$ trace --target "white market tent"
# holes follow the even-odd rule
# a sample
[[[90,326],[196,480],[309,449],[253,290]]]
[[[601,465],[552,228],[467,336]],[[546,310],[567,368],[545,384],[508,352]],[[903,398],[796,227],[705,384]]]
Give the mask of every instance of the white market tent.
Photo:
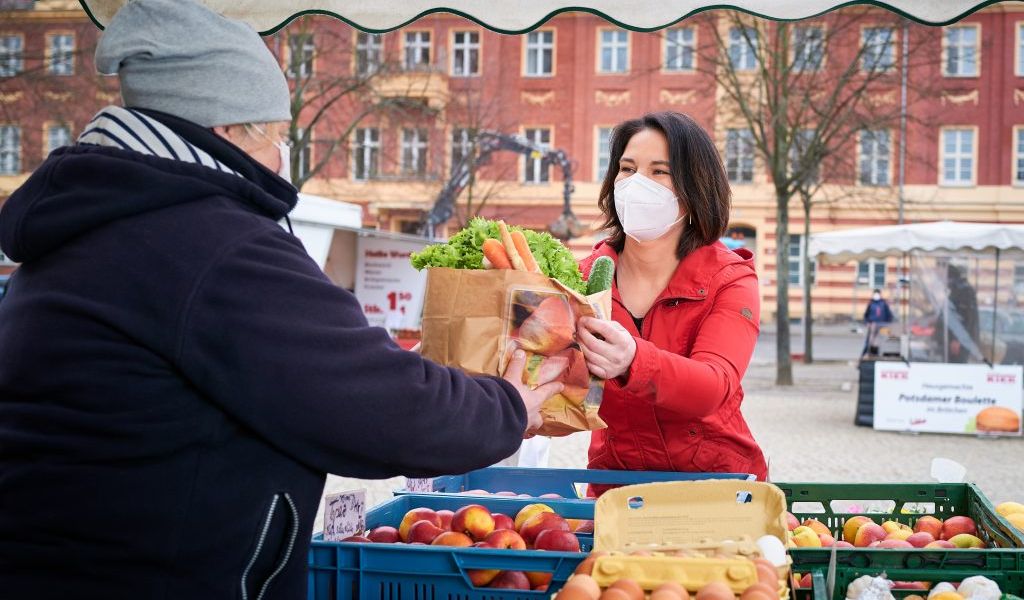
[[[1024,248],[1024,225],[943,221],[935,222],[871,227],[812,234],[809,243],[809,254],[827,262],[838,263],[897,255],[918,251],[923,252],[947,251],[951,252],[967,250],[978,252],[1012,251]]]
[[[592,13],[632,30],[649,31],[660,29],[701,11],[713,8],[731,8],[774,19],[793,20],[812,17],[849,4],[869,4],[886,8],[924,24],[943,25],[955,22],[974,11],[991,4],[994,0],[880,0],[867,1],[831,0],[735,0],[725,3],[714,0],[520,0],[512,2],[489,0],[405,0],[377,2],[358,2],[346,0],[202,0],[212,9],[229,17],[246,21],[263,33],[273,32],[300,14],[317,13],[335,16],[364,31],[379,32],[394,30],[429,14],[442,12],[460,15],[500,33],[522,33],[538,27],[555,15],[563,12],[582,11]],[[80,0],[97,25],[104,27],[127,0]]]

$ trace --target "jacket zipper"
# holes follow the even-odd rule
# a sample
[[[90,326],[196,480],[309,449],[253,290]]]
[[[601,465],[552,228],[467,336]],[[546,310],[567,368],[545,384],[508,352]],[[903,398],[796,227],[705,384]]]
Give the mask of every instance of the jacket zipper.
[[[266,542],[266,537],[274,517],[279,500],[283,497],[290,511],[289,515],[292,521],[289,536],[289,540],[282,559],[262,584],[254,600],[262,600],[270,584],[285,567],[290,559],[297,538],[299,527],[299,514],[294,502],[288,493],[278,493],[273,496],[271,504],[261,530],[256,547],[241,577],[241,588],[242,600],[249,600],[249,595],[247,581],[249,573],[261,553]]]
[[[248,600],[249,596],[247,586],[247,579],[250,571],[261,552],[266,540],[266,536],[273,518],[280,495],[275,493],[260,533],[255,550],[241,576],[241,590],[242,600]]]
[[[272,573],[267,578],[264,582],[259,593],[255,600],[262,600],[272,580],[284,569],[288,562],[292,553],[297,536],[299,527],[299,515],[296,506],[288,493],[284,493],[283,496],[288,505],[292,519],[292,525],[288,544],[284,556]]]

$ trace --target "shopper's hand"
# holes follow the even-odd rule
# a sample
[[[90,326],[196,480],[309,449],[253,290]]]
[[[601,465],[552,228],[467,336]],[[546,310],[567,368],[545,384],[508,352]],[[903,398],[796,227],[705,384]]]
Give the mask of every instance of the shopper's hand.
[[[532,437],[534,432],[539,429],[542,424],[540,409],[543,403],[550,398],[563,390],[564,385],[559,382],[548,383],[531,390],[523,381],[523,375],[526,365],[526,354],[522,349],[518,349],[514,352],[511,360],[506,368],[504,379],[510,383],[518,390],[527,411],[528,424],[523,437]]]
[[[622,375],[628,371],[636,354],[636,341],[622,325],[614,321],[602,320],[583,316],[578,323],[578,340],[590,371],[594,376],[604,379],[613,379]]]

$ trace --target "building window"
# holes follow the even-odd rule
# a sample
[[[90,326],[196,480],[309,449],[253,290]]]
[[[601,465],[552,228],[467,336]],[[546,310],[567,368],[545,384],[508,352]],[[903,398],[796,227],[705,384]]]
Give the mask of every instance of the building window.
[[[1017,76],[1024,76],[1024,23],[1017,25]]]
[[[380,136],[380,131],[376,128],[358,128],[355,134],[355,143],[353,151],[354,160],[353,171],[354,178],[358,180],[366,180],[375,178],[379,176]]]
[[[453,44],[453,61],[452,76],[465,77],[480,75],[480,33],[476,31],[461,31],[454,33]]]
[[[856,284],[859,286],[868,286],[879,289],[884,288],[886,279],[886,261],[883,259],[870,259],[866,260],[858,261],[857,270],[857,280]]]
[[[554,31],[546,30],[527,33],[526,48],[526,76],[553,76],[554,35]]]
[[[803,286],[805,274],[804,248],[801,234],[790,234],[789,238],[788,257],[789,268],[788,279],[790,284],[796,286]],[[816,262],[812,261],[810,267],[810,284],[814,285],[816,278]]]
[[[946,27],[944,36],[945,54],[943,63],[944,67],[944,75],[954,77],[978,76],[978,47],[979,35],[978,26],[962,26]]]
[[[49,61],[48,70],[51,75],[68,76],[74,74],[74,58],[75,42],[73,34],[58,34],[48,36],[49,44]]]
[[[824,61],[825,46],[824,31],[821,27],[795,27],[793,31],[794,71],[817,71],[821,69]]]
[[[472,149],[471,137],[470,130],[466,128],[456,128],[452,130],[451,149],[451,166],[452,172],[466,159],[469,157]]]
[[[627,31],[620,29],[605,29],[600,31],[600,72],[607,73],[624,73],[628,71],[629,65],[628,57],[629,35]]]
[[[359,32],[357,35],[356,48],[356,70],[359,75],[370,75],[376,73],[382,64],[383,44],[382,39],[380,35]]]
[[[23,69],[23,38],[19,35],[4,35],[0,37],[0,77],[9,77],[19,74]]]
[[[884,71],[892,69],[895,63],[895,29],[888,27],[875,27],[862,29],[862,38],[863,50],[861,62],[863,71]]]
[[[46,153],[47,155],[58,148],[71,145],[71,131],[69,126],[62,124],[54,124],[48,126],[46,132]]]
[[[1015,263],[1013,273],[1013,286],[1014,290],[1020,290],[1024,289],[1024,264],[1019,264]]]
[[[890,184],[890,135],[888,130],[865,130],[860,133],[859,180],[862,185],[886,186]]]
[[[974,129],[943,129],[942,134],[942,183],[946,185],[973,185],[974,149]]]
[[[737,71],[750,71],[755,69],[757,64],[758,38],[758,33],[756,29],[751,27],[732,27],[729,32],[729,55],[731,67]]]
[[[691,71],[695,69],[696,37],[694,28],[690,27],[668,29],[665,34],[665,69],[669,71]]]
[[[1017,184],[1024,184],[1024,127],[1015,129],[1015,162],[1014,160],[1015,169],[1014,182]]]
[[[431,33],[428,31],[412,31],[405,33],[405,43],[404,64],[405,70],[424,70],[429,68],[431,63]]]
[[[754,150],[752,131],[745,129],[728,129],[726,141],[726,168],[729,181],[735,183],[749,183],[753,181]]]
[[[288,40],[289,58],[287,75],[292,78],[309,78],[313,73],[313,64],[315,52],[315,48],[313,35],[308,33],[298,34],[289,35]]]
[[[402,132],[401,152],[402,156],[402,173],[407,176],[423,177],[426,173],[426,163],[428,143],[427,129],[417,128],[404,128]]]
[[[597,149],[597,171],[595,180],[600,181],[604,178],[609,168],[610,158],[610,145],[612,128],[602,127],[597,129],[597,138],[598,142]]]
[[[527,183],[546,183],[550,181],[550,176],[549,167],[543,163],[542,158],[534,158],[531,156],[526,158],[525,165],[524,181]],[[547,128],[530,128],[525,130],[525,136],[530,142],[544,150],[549,150],[551,142],[551,130]]]
[[[12,125],[0,125],[0,175],[18,175],[21,171],[21,165],[20,128]]]
[[[299,157],[297,168],[296,179],[301,179],[309,176],[312,169],[312,149],[314,144],[312,131],[309,132],[309,140],[304,140],[307,131],[302,128],[297,128],[296,133],[297,139],[300,140]]]
[[[805,156],[812,151],[812,146],[816,133],[816,129],[803,129],[798,131],[794,132],[794,137],[790,149],[790,167],[792,176],[800,176],[804,180],[800,183],[817,183],[819,176],[818,164],[808,164],[809,159]]]

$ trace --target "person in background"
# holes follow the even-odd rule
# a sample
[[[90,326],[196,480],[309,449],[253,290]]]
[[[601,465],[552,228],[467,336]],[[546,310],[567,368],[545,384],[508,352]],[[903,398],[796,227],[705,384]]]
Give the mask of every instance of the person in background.
[[[593,432],[589,453],[589,468],[604,469],[746,473],[767,480],[767,462],[740,412],[744,395],[741,382],[752,355],[759,331],[759,293],[752,253],[744,248],[730,250],[720,241],[729,223],[731,192],[719,152],[710,137],[691,117],[675,112],[658,112],[624,122],[614,129],[610,151],[610,165],[601,189],[599,202],[608,236],[581,265],[585,275],[599,256],[610,256],[616,263],[611,321],[583,318],[579,324],[580,344],[592,374],[607,380],[599,413],[609,428]],[[607,488],[593,486],[594,494]]]
[[[932,338],[934,344],[938,351],[937,358],[952,363],[967,363],[973,357],[981,361],[983,357],[979,354],[972,353],[972,349],[977,350],[980,342],[980,329],[978,309],[977,294],[960,267],[949,263],[947,267],[947,297],[949,317],[949,330],[947,335],[946,329],[947,325],[945,315],[947,307],[940,307]]]
[[[893,314],[886,300],[882,297],[881,290],[877,288],[873,290],[872,296],[864,312],[864,319],[867,329],[864,345],[861,356],[865,358],[878,356],[879,352],[878,337],[881,327],[891,324],[893,320]]]
[[[287,181],[290,92],[279,64],[254,29],[215,14],[195,0],[137,0],[127,3],[110,22],[95,52],[100,71],[119,75],[124,106],[103,108],[74,145],[54,151],[0,211],[0,248],[21,264],[0,307],[0,596],[6,599],[89,598],[245,598],[306,599],[308,545],[327,473],[359,478],[428,477],[485,467],[512,454],[540,422],[539,407],[561,384],[529,390],[521,382],[525,356],[515,356],[507,378],[471,377],[398,348],[383,328],[369,327],[356,297],[331,283],[295,237],[278,224],[297,203],[297,190]]]

